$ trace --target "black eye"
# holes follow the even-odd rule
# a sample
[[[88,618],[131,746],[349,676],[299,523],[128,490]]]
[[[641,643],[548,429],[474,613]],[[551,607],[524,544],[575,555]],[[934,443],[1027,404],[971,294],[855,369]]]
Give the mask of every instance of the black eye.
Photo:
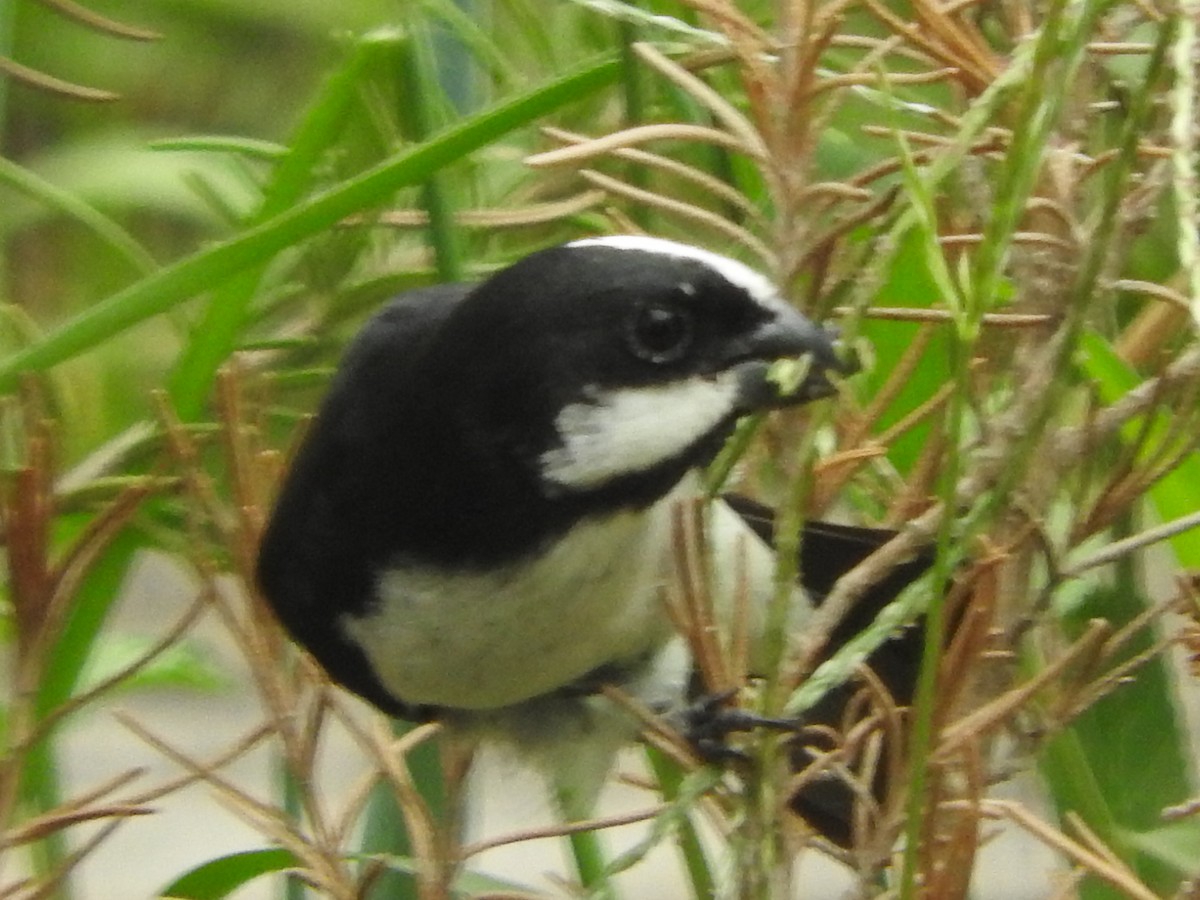
[[[648,302],[640,305],[626,322],[626,341],[631,351],[640,359],[657,364],[676,362],[683,357],[691,346],[694,334],[694,324],[691,312],[681,306],[664,302]]]

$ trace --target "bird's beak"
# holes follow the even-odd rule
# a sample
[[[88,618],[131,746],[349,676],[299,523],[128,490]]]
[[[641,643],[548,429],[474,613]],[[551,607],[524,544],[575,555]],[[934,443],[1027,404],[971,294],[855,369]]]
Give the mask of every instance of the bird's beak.
[[[781,305],[775,317],[761,325],[736,343],[730,361],[738,376],[739,394],[744,410],[748,412],[801,404],[832,395],[836,390],[831,375],[850,375],[860,367],[837,343],[837,333],[818,325],[790,307]]]

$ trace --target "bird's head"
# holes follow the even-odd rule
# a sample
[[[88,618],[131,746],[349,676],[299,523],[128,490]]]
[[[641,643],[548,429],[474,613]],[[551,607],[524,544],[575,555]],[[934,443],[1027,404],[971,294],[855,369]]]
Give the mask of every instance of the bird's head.
[[[480,284],[456,307],[427,350],[426,367],[440,396],[453,398],[452,425],[477,453],[501,452],[507,468],[517,459],[547,497],[627,492],[638,501],[654,499],[688,470],[711,459],[739,415],[807,401],[833,393],[829,375],[852,369],[836,355],[833,335],[789,307],[766,278],[739,262],[690,246],[654,238],[627,236],[580,240],[531,255]],[[777,378],[777,362],[799,359],[800,377]]]

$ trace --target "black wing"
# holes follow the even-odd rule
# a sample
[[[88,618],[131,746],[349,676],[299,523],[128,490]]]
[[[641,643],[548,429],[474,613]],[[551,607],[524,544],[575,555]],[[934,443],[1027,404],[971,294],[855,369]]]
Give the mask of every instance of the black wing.
[[[345,637],[337,621],[346,612],[361,612],[371,600],[375,573],[388,528],[386,517],[396,513],[378,503],[378,479],[369,455],[380,421],[388,417],[390,388],[404,384],[412,360],[472,286],[451,284],[404,292],[368,323],[347,351],[320,410],[290,469],[263,537],[256,575],[263,594],[291,635],[312,653],[334,680],[392,714],[412,719],[427,718],[427,712],[390,695],[380,684],[361,649]]]
[[[799,563],[804,586],[814,604],[819,606],[838,579],[895,536],[894,530],[849,526],[813,521],[805,524]],[[788,805],[822,835],[842,847],[852,846],[855,796],[851,787],[839,778],[832,776],[813,780],[791,797]],[[825,653],[831,655],[869,625],[880,611],[932,566],[934,553],[927,551],[893,569],[888,575],[869,590],[832,633]],[[911,704],[916,688],[924,642],[924,630],[916,625],[906,629],[879,647],[866,662],[886,687],[899,707]],[[805,714],[805,725],[827,725],[838,729],[856,688],[848,683],[828,693],[819,704]],[[774,514],[768,507],[738,495],[724,495],[724,499],[766,543],[774,542]],[[872,789],[880,801],[888,791],[886,759],[878,764]],[[792,751],[796,767],[806,766],[811,758],[806,749],[815,744],[799,740]]]

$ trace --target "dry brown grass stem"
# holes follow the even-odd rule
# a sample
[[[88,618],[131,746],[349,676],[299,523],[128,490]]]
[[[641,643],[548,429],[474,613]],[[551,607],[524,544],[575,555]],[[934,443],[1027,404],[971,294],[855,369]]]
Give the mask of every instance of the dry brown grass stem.
[[[865,72],[848,73],[827,75],[811,87],[805,99],[811,99],[829,91],[858,86],[874,86],[879,84],[879,74]],[[943,67],[925,72],[915,73],[891,73],[886,77],[889,83],[895,85],[914,85],[935,83],[949,80],[960,74],[960,69],[953,67]]]
[[[859,202],[867,202],[875,199],[875,195],[868,190],[841,182],[819,182],[807,184],[797,191],[797,199],[802,202],[815,201],[823,199],[844,200]]]
[[[180,618],[172,625],[145,651],[132,661],[50,711],[38,721],[36,727],[18,743],[11,745],[9,752],[16,755],[24,754],[37,742],[44,739],[64,719],[134,676],[175,645],[187,634],[209,603],[209,599],[202,594],[191,603]]]
[[[909,61],[931,66],[935,64],[933,58],[917,49],[906,45],[902,38],[894,35],[883,38],[859,34],[835,34],[831,41],[831,46],[866,50],[871,51],[863,60],[856,64],[856,68],[867,70],[873,69],[890,54],[894,54]]]
[[[764,162],[770,159],[769,151],[760,134],[749,120],[744,116],[717,91],[693,74],[667,57],[651,44],[639,42],[634,45],[634,50],[641,59],[666,78],[675,84],[711,112],[716,121],[741,142],[747,154]]]
[[[468,229],[512,228],[547,224],[587,212],[601,204],[605,196],[602,191],[589,190],[556,200],[504,208],[456,210],[454,214],[455,225]],[[371,225],[378,224],[407,229],[427,228],[431,219],[426,211],[417,209],[386,210],[378,215],[351,217],[343,221],[342,225]]]
[[[888,374],[885,381],[843,435],[844,444],[852,447],[858,446],[875,427],[880,418],[894,402],[922,361],[935,333],[931,327],[923,327],[918,330]],[[860,311],[847,307],[847,311],[851,316]]]
[[[874,183],[882,179],[894,175],[903,169],[903,162],[897,158],[891,158],[868,167],[848,179],[847,183],[860,186]],[[967,153],[971,156],[984,156],[1002,150],[1004,145],[998,135],[989,135],[969,146]],[[914,165],[921,166],[929,164],[937,156],[934,152],[927,150],[917,150],[912,153]],[[869,127],[864,126],[864,132]]]
[[[703,502],[679,502],[672,507],[672,536],[675,573],[671,583],[678,589],[667,591],[664,601],[680,633],[687,638],[698,669],[705,681],[706,688],[713,693],[721,693],[742,684],[741,677],[728,669],[724,649],[721,644],[707,569],[708,557]]]
[[[876,440],[880,446],[887,447],[895,440],[922,422],[926,421],[945,408],[953,391],[948,389],[951,385],[943,385],[925,401],[877,435]]]
[[[955,314],[948,310],[929,307],[892,307],[876,306],[861,310],[845,306],[837,306],[830,311],[833,316],[842,317],[857,316],[868,319],[950,324],[956,321]],[[1033,313],[985,313],[980,318],[980,324],[986,327],[1015,328],[1038,327],[1055,324],[1058,317],[1049,314]]]
[[[1152,298],[1164,301],[1186,312],[1190,312],[1191,304],[1188,298],[1170,286],[1137,279],[1115,279],[1111,285],[1112,289],[1129,291],[1144,294]]]
[[[424,900],[438,900],[445,895],[462,856],[455,847],[453,852],[444,844],[452,838],[439,824],[415,783],[404,760],[410,749],[439,733],[442,726],[435,724],[420,725],[397,740],[379,717],[373,717],[365,728],[352,728],[352,732],[361,741],[365,739],[364,746],[394,793],[412,846],[412,857],[422,865],[418,875],[418,896]]]
[[[1087,45],[1088,50],[1099,55],[1146,55],[1152,52],[1154,44],[1143,42],[1126,42],[1094,41]]]
[[[340,848],[322,840],[323,832],[321,817],[309,822],[316,840],[308,839],[282,809],[257,799],[218,773],[212,764],[200,763],[155,734],[129,715],[119,715],[119,720],[142,740],[189,772],[193,780],[201,780],[215,791],[218,799],[232,812],[255,829],[292,853],[304,864],[304,878],[330,897],[347,900],[355,896],[354,880],[344,863]],[[257,742],[257,735],[242,742],[242,748]],[[316,804],[308,803],[310,813]]]
[[[664,803],[630,813],[595,818],[541,828],[515,831],[498,837],[470,844],[463,848],[462,855],[464,860],[495,848],[535,840],[559,837],[580,833],[614,828],[653,820],[667,810],[669,805]]]
[[[1200,796],[1183,803],[1174,805],[1164,808],[1162,814],[1164,821],[1169,822],[1178,821],[1200,815]]]
[[[961,750],[966,743],[988,734],[1004,726],[1038,694],[1061,679],[1064,675],[1085,660],[1097,657],[1101,653],[1105,642],[1112,634],[1111,626],[1105,620],[1093,620],[1077,640],[1027,682],[1017,686],[946,727],[940,736],[936,750],[936,758],[944,762]]]
[[[833,631],[863,595],[897,566],[913,558],[917,553],[931,544],[943,513],[941,505],[935,505],[908,522],[905,528],[889,541],[841,577],[822,603],[807,621],[804,633],[796,636],[794,657],[789,665],[788,679],[789,683],[797,683],[812,670]]]
[[[1122,395],[1118,400],[1098,411],[1084,426],[1065,426],[1052,435],[1054,458],[1074,461],[1112,439],[1125,424],[1153,408],[1164,390],[1176,389],[1200,379],[1200,344],[1194,343],[1166,365],[1160,375],[1149,379]]]
[[[652,141],[667,140],[713,144],[737,152],[753,156],[753,151],[736,137],[724,131],[704,126],[673,123],[637,126],[620,131],[570,147],[542,152],[526,157],[525,164],[535,168],[545,168],[562,165],[576,165],[597,157],[609,154],[618,149]]]
[[[766,228],[767,220],[760,207],[751,202],[744,194],[723,181],[701,170],[670,157],[635,148],[623,148],[611,154],[616,158],[666,173],[711,194],[716,200],[728,204],[737,210],[739,215],[752,222],[759,229]],[[555,127],[543,127],[542,132],[555,140],[568,144],[579,144],[589,140],[586,136]],[[604,198],[608,194],[603,191],[592,191],[599,196]]]
[[[78,809],[66,810],[58,810],[28,819],[20,827],[5,835],[3,842],[6,847],[13,847],[38,841],[72,826],[101,819],[124,819],[152,814],[154,810],[148,807],[129,804],[118,803],[116,804],[90,804]]]
[[[773,36],[758,25],[729,0],[681,0],[685,5],[712,19],[715,25],[737,46],[753,46],[757,52],[764,52],[775,45]]]
[[[937,15],[929,17],[938,26],[931,30],[914,23],[906,21],[876,0],[865,0],[866,8],[897,35],[903,37],[911,44],[945,67],[958,70],[959,77],[972,93],[979,93],[994,81],[998,73],[992,60],[984,62],[972,41],[962,39],[964,35],[952,21]],[[927,13],[932,8],[927,4],[921,4],[921,9]]]
[[[1076,249],[1075,243],[1055,235],[1042,232],[1018,231],[1012,234],[1011,239],[1012,244],[1018,246],[1049,247],[1054,249],[1071,251]],[[979,245],[984,239],[984,235],[977,233],[939,235],[938,242],[947,247]]]
[[[702,762],[691,745],[678,730],[648,706],[616,685],[606,684],[601,686],[601,693],[626,713],[640,726],[643,740],[661,751],[685,771],[693,771],[701,766]]]
[[[765,243],[750,232],[719,214],[687,202],[679,200],[651,191],[633,186],[621,180],[590,169],[581,169],[579,175],[590,183],[608,192],[628,199],[649,208],[657,209],[669,215],[709,228],[754,254],[760,265],[774,271],[778,265],[775,255]]]
[[[1162,900],[1124,865],[1110,856],[1098,854],[1038,818],[1024,806],[1017,802],[994,799],[986,799],[980,802],[980,810],[986,817],[1009,820],[1027,831],[1043,843],[1061,853],[1070,860],[1118,889],[1134,900]]]
[[[1144,530],[1138,533],[1109,544],[1102,549],[1076,562],[1060,573],[1063,578],[1077,577],[1087,570],[1112,563],[1122,558],[1133,554],[1140,550],[1200,526],[1200,512],[1195,512]]]

